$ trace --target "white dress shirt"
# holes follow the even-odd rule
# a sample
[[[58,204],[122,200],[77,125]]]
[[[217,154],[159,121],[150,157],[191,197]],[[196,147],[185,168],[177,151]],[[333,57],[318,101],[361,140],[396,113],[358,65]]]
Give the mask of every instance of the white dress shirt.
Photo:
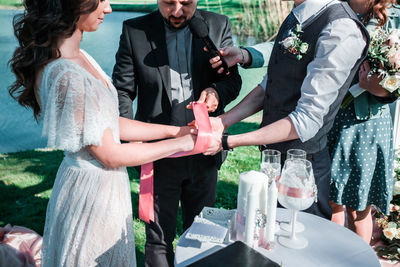
[[[356,62],[362,55],[363,49],[366,45],[366,41],[356,22],[348,18],[335,20],[327,25],[321,32],[317,42],[313,61],[310,62],[307,68],[307,74],[301,86],[301,96],[294,111],[289,114],[300,140],[304,142],[314,137],[319,130],[323,125],[323,118],[328,113],[330,106],[337,98],[339,90],[345,82]],[[291,10],[303,28],[313,21],[316,16],[330,5],[342,2],[338,0],[307,0]],[[266,89],[268,74],[266,74],[260,86]]]

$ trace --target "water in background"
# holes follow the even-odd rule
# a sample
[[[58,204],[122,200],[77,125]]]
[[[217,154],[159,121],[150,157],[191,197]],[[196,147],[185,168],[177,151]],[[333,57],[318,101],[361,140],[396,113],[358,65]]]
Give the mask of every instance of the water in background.
[[[41,135],[41,126],[36,123],[34,119],[31,111],[18,105],[9,95],[7,88],[14,81],[14,77],[7,64],[16,46],[17,42],[13,34],[12,23],[13,16],[22,11],[10,10],[0,10],[0,28],[0,135],[0,153],[14,152],[19,151],[45,147],[46,143],[45,139]],[[86,33],[83,36],[83,40],[81,47],[91,55],[100,65],[107,74],[111,76],[113,67],[115,63],[115,54],[118,48],[119,38],[122,28],[122,21],[131,18],[143,15],[143,13],[128,12],[113,12],[105,17],[104,22],[96,32]],[[225,108],[228,110],[241,100],[243,97],[261,81],[265,72],[265,68],[253,69],[246,70],[239,68],[243,81],[242,89],[239,97]],[[250,38],[247,45],[253,44],[254,40]],[[233,36],[234,43],[238,38]]]
[[[16,10],[0,10],[0,28],[0,127],[0,153],[20,151],[42,147],[46,145],[45,139],[41,135],[41,126],[36,123],[32,115],[32,111],[18,105],[10,96],[7,89],[10,84],[14,81],[14,77],[8,65],[8,63],[17,44],[15,36],[14,38],[12,24],[13,16],[22,11]],[[111,75],[113,67],[115,63],[115,54],[117,49],[122,28],[122,21],[134,17],[142,15],[141,13],[127,12],[114,12],[106,16],[103,23],[96,32],[85,33],[83,37],[82,48],[94,57],[108,75]]]

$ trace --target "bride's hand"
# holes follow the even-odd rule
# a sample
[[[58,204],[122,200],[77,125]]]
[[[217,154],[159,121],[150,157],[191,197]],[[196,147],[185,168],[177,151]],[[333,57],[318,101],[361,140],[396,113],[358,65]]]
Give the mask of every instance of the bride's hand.
[[[177,138],[182,145],[182,151],[189,151],[193,150],[194,146],[197,136],[196,134],[188,134]]]
[[[190,123],[186,126],[179,127],[179,130],[175,137],[181,137],[186,135],[191,134],[197,135],[198,131],[196,126],[195,125],[194,121]]]

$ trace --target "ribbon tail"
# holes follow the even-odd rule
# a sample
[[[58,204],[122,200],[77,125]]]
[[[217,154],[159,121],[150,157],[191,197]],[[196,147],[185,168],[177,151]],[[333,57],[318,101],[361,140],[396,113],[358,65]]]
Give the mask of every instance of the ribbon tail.
[[[153,162],[144,164],[141,167],[140,183],[139,202],[139,218],[146,223],[150,223],[150,221],[154,221],[154,202],[153,187],[154,179]]]
[[[153,195],[154,177],[153,162],[150,162],[141,166],[140,184],[139,203],[139,218],[143,221],[147,223],[154,222],[154,193]],[[207,150],[209,146],[211,139],[212,129],[206,106],[205,104],[199,104],[195,103],[193,106],[193,110],[196,120],[199,125],[199,132],[193,150],[189,152],[178,152],[168,157],[173,158],[186,156],[201,153]]]

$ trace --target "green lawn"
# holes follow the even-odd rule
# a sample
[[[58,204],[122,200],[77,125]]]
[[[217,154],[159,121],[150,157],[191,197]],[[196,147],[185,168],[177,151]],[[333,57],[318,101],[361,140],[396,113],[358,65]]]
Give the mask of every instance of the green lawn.
[[[32,229],[42,235],[44,225],[46,208],[52,188],[58,167],[62,160],[63,152],[59,151],[33,150],[35,151],[30,151],[6,154],[0,154],[0,227],[5,226],[7,224],[24,226]],[[217,191],[217,200],[216,207],[220,207],[228,209],[236,208],[237,183],[239,173],[248,170],[259,170],[259,153],[256,147],[243,147],[231,152],[223,165],[219,174],[219,179]],[[145,239],[144,223],[138,219],[138,201],[139,185],[138,174],[134,168],[128,168],[131,184],[132,201],[134,220],[136,248],[138,266],[143,266],[144,247]],[[236,133],[248,131],[258,128],[258,123],[253,120],[237,124],[230,128],[230,133]],[[182,224],[178,222],[175,244],[182,232]],[[180,213],[177,222],[181,221]],[[256,121],[260,118],[256,116]]]

